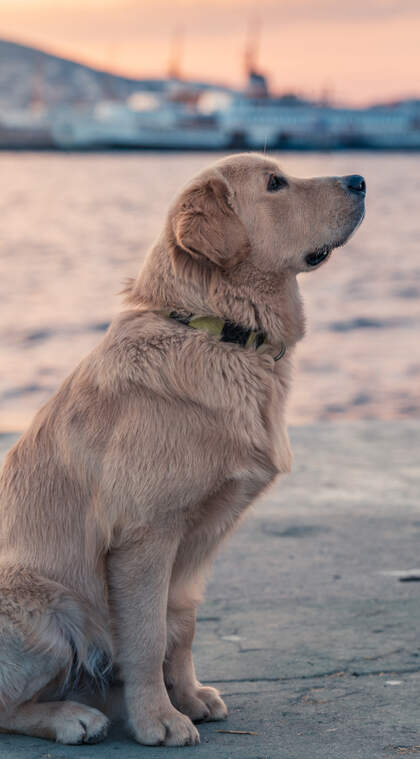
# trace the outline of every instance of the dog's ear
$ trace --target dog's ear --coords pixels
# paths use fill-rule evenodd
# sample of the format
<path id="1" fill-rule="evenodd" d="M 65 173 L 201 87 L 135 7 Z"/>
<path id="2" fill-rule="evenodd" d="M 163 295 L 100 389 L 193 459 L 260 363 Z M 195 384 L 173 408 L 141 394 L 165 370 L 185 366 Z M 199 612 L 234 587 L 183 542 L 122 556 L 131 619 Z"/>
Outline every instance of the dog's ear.
<path id="1" fill-rule="evenodd" d="M 181 197 L 178 208 L 173 218 L 173 228 L 175 243 L 172 253 L 175 269 L 185 269 L 185 262 L 181 261 L 186 254 L 197 262 L 204 264 L 211 262 L 222 269 L 230 268 L 245 258 L 249 250 L 249 240 L 244 226 L 232 205 L 230 187 L 221 175 L 200 182 L 187 189 Z"/>

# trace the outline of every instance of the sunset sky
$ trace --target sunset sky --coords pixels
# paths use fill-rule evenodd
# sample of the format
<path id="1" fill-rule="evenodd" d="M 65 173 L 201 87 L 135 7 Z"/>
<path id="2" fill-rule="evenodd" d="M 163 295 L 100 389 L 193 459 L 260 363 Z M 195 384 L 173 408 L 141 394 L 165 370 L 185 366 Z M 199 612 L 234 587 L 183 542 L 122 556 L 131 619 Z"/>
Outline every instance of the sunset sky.
<path id="1" fill-rule="evenodd" d="M 326 90 L 337 100 L 359 103 L 420 94 L 420 0 L 244 0 L 0 0 L 0 37 L 38 46 L 61 55 L 78 58 L 87 63 L 133 76 L 166 75 L 172 38 L 178 29 L 182 39 L 181 71 L 186 77 L 205 78 L 236 85 L 244 82 L 243 58 L 247 29 L 259 20 L 261 27 L 258 60 L 260 68 L 268 74 L 271 87 L 274 91 L 296 90 L 304 94 L 317 95 Z"/>

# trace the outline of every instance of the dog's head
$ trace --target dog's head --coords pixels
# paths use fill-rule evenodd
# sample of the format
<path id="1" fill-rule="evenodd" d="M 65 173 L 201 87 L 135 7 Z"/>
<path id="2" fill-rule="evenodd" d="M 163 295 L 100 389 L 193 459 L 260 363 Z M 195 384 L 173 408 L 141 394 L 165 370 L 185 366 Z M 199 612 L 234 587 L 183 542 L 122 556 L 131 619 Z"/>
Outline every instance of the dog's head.
<path id="1" fill-rule="evenodd" d="M 275 159 L 254 154 L 241 154 L 224 159 L 202 173 L 182 191 L 172 207 L 169 218 L 172 260 L 177 274 L 186 276 L 197 268 L 217 267 L 221 272 L 231 270 L 245 259 L 261 272 L 277 274 L 285 270 L 297 273 L 314 269 L 327 259 L 331 251 L 344 243 L 361 222 L 364 216 L 365 182 L 360 175 L 298 179 L 284 173 Z"/>

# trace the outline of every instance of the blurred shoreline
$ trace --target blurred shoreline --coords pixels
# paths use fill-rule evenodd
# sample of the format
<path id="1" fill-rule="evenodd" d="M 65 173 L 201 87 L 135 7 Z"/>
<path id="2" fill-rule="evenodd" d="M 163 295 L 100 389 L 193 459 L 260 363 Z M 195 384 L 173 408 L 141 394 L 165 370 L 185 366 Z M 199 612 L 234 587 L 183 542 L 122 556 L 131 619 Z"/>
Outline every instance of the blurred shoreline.
<path id="1" fill-rule="evenodd" d="M 176 55 L 164 78 L 131 79 L 87 66 L 77 61 L 58 57 L 39 49 L 0 39 L 0 146 L 7 150 L 20 148 L 77 150 L 116 149 L 205 151 L 222 150 L 420 150 L 420 98 L 416 95 L 357 107 L 334 101 L 326 89 L 319 97 L 307 96 L 294 90 L 272 91 L 267 75 L 259 68 L 257 57 L 259 29 L 249 29 L 249 39 L 244 52 L 245 83 L 240 89 L 213 81 L 183 78 Z"/>

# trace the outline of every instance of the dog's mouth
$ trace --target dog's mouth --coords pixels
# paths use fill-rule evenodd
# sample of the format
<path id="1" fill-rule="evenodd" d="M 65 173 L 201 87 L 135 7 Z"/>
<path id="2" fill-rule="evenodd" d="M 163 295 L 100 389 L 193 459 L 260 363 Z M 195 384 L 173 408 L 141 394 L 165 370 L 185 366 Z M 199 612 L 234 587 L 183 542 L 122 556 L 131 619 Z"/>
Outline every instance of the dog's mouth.
<path id="1" fill-rule="evenodd" d="M 363 199 L 357 210 L 356 216 L 351 219 L 350 226 L 340 238 L 323 245 L 308 253 L 304 257 L 305 264 L 310 268 L 313 269 L 319 266 L 326 260 L 334 249 L 343 246 L 351 238 L 362 222 L 364 218 L 365 212 Z"/>
<path id="2" fill-rule="evenodd" d="M 310 253 L 305 256 L 305 260 L 306 264 L 312 268 L 316 267 L 320 264 L 327 258 L 331 251 L 331 248 L 327 246 L 323 246 L 323 247 L 316 250 Z"/>

